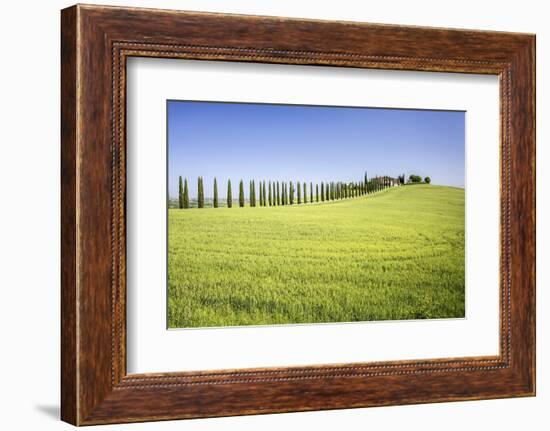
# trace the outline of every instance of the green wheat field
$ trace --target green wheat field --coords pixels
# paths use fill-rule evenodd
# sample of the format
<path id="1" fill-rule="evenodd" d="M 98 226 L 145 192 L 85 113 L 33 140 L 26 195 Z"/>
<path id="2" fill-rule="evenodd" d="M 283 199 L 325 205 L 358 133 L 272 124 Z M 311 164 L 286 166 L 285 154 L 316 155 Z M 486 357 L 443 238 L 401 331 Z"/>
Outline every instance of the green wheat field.
<path id="1" fill-rule="evenodd" d="M 238 208 L 168 209 L 168 327 L 173 328 L 208 327 L 444 318 L 459 318 L 465 316 L 465 240 L 464 189 L 430 185 L 411 185 L 391 188 L 374 194 L 346 200 L 289 206 Z"/>

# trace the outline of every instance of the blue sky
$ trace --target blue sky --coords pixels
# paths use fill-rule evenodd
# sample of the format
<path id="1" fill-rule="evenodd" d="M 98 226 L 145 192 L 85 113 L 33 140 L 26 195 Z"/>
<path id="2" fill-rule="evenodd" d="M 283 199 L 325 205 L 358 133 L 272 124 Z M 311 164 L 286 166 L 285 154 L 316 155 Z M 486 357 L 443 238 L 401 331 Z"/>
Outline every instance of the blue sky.
<path id="1" fill-rule="evenodd" d="M 188 177 L 191 198 L 196 197 L 198 175 L 204 178 L 205 197 L 212 197 L 213 177 L 216 176 L 222 197 L 229 178 L 235 194 L 240 178 L 247 184 L 250 179 L 309 182 L 361 180 L 366 170 L 369 176 L 382 175 L 394 176 L 415 174 L 431 177 L 433 184 L 465 187 L 465 113 L 460 111 L 442 111 L 285 105 L 179 101 L 168 101 L 168 177 L 170 197 L 177 197 L 179 176 Z"/>

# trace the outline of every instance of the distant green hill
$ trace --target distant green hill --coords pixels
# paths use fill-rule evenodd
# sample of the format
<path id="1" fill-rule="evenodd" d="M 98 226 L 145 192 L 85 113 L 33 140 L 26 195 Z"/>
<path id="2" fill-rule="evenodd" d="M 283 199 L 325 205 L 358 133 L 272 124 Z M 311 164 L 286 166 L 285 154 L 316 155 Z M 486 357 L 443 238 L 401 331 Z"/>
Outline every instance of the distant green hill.
<path id="1" fill-rule="evenodd" d="M 270 207 L 169 210 L 169 327 L 194 327 L 364 321 L 464 317 L 465 310 L 464 189 L 430 185 L 416 185 L 412 187 L 394 187 L 370 196 L 328 203 Z"/>

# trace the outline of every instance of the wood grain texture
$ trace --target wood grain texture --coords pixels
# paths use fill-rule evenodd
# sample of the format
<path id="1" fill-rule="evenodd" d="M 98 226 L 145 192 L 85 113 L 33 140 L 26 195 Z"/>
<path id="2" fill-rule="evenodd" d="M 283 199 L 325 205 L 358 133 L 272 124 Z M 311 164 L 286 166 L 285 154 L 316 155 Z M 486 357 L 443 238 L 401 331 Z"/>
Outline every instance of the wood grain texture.
<path id="1" fill-rule="evenodd" d="M 230 15 L 80 5 L 62 10 L 62 419 L 75 425 L 372 406 L 535 395 L 535 154 L 534 129 L 535 39 L 533 35 Z M 136 56 L 311 65 L 494 74 L 501 77 L 501 303 L 500 354 L 496 357 L 443 358 L 430 360 L 277 368 L 126 375 L 125 304 L 126 291 L 125 246 L 125 142 L 126 58 Z"/>

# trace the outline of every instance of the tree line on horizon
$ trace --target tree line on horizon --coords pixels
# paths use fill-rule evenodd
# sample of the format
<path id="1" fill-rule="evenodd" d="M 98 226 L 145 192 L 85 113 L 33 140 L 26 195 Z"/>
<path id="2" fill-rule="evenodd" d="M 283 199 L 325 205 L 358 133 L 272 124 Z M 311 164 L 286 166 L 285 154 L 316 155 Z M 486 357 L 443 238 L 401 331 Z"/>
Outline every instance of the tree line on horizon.
<path id="1" fill-rule="evenodd" d="M 243 180 L 239 180 L 238 191 L 238 207 L 244 207 L 247 203 L 251 207 L 281 206 L 331 201 L 358 197 L 374 193 L 393 186 L 405 184 L 405 175 L 400 175 L 397 179 L 389 176 L 376 176 L 369 179 L 366 172 L 362 181 L 352 182 L 323 182 L 317 183 L 309 182 L 278 181 L 264 180 L 258 181 L 250 180 L 248 186 L 248 200 L 245 196 L 245 188 Z M 190 208 L 189 186 L 187 178 L 179 177 L 179 187 L 178 206 L 182 209 Z M 197 208 L 205 208 L 205 203 L 203 177 L 199 176 L 197 180 Z M 226 206 L 231 209 L 234 204 L 231 179 L 227 181 L 226 200 Z M 214 176 L 212 207 L 219 208 L 220 204 L 217 180 Z M 412 174 L 409 178 L 409 183 L 415 183 L 412 179 Z M 429 177 L 426 177 L 426 183 L 430 182 Z M 258 184 L 258 191 L 255 189 Z"/>

